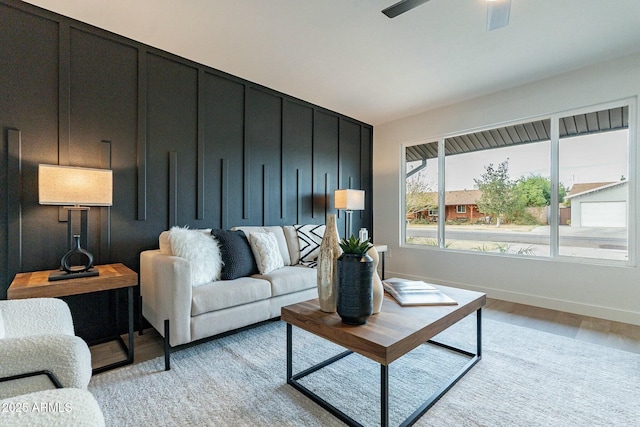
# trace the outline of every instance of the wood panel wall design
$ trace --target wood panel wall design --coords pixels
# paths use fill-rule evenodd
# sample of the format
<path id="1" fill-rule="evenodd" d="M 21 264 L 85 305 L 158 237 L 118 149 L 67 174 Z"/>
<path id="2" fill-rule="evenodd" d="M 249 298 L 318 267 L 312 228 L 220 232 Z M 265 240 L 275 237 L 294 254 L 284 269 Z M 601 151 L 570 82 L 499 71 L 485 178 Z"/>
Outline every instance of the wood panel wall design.
<path id="1" fill-rule="evenodd" d="M 112 208 L 92 208 L 89 213 L 88 249 L 94 253 L 97 263 L 122 262 L 138 271 L 139 252 L 156 247 L 159 233 L 173 225 L 195 228 L 227 228 L 238 225 L 267 225 L 324 222 L 325 213 L 333 213 L 333 190 L 340 188 L 361 188 L 367 192 L 367 210 L 354 213 L 352 228 L 366 227 L 372 232 L 372 127 L 351 118 L 140 43 L 15 0 L 0 0 L 0 149 L 0 185 L 3 195 L 0 205 L 0 298 L 6 298 L 6 289 L 17 272 L 56 268 L 65 249 L 66 225 L 58 207 L 40 206 L 37 199 L 37 165 L 41 163 L 110 168 L 114 171 L 114 195 Z M 339 229 L 344 231 L 344 215 L 339 213 Z M 90 302 L 96 305 L 118 304 L 99 300 Z"/>

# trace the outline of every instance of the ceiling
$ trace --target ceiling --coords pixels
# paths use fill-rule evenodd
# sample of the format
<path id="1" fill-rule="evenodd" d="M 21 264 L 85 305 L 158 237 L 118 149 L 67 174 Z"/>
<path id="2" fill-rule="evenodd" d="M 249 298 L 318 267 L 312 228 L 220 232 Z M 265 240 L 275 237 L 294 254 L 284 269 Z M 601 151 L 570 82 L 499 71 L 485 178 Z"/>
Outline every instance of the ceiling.
<path id="1" fill-rule="evenodd" d="M 533 81 L 640 51 L 640 0 L 512 0 L 510 23 L 507 27 L 486 32 L 486 0 L 432 0 L 393 19 L 388 18 L 380 12 L 397 0 L 29 0 L 34 4 L 246 79 L 371 124 L 376 125 L 460 101 Z"/>

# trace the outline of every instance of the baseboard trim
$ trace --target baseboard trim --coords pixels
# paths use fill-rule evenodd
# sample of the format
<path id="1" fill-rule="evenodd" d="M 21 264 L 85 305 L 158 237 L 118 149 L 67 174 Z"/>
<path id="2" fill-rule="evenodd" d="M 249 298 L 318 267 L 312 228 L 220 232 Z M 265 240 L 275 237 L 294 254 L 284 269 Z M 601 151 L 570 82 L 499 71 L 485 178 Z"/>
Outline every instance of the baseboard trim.
<path id="1" fill-rule="evenodd" d="M 546 297 L 538 295 L 528 294 L 500 289 L 484 287 L 465 283 L 460 283 L 424 277 L 405 275 L 394 272 L 387 272 L 386 277 L 405 277 L 403 278 L 439 283 L 443 285 L 486 293 L 489 298 L 497 299 L 510 302 L 524 304 L 544 308 L 614 321 L 640 326 L 640 312 L 629 311 L 616 308 L 602 306 Z"/>

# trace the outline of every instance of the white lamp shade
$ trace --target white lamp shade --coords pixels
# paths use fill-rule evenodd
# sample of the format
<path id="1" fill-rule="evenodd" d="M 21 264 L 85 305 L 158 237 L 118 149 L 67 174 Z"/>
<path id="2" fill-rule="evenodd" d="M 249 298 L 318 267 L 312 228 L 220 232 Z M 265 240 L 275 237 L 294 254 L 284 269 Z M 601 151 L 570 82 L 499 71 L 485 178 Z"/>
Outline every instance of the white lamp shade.
<path id="1" fill-rule="evenodd" d="M 365 193 L 363 190 L 345 189 L 341 189 L 339 190 L 335 190 L 334 195 L 334 203 L 335 209 L 342 210 L 364 210 L 365 206 Z"/>
<path id="2" fill-rule="evenodd" d="M 39 164 L 38 171 L 39 203 L 42 205 L 81 206 L 112 206 L 112 171 L 107 169 L 101 169 Z"/>

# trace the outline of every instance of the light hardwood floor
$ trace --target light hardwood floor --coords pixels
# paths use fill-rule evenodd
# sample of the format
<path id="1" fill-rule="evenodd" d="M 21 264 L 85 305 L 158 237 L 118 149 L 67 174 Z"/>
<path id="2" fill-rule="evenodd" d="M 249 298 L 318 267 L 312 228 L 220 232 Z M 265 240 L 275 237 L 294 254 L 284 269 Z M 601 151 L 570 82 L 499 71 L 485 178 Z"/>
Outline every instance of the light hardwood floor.
<path id="1" fill-rule="evenodd" d="M 634 353 L 640 354 L 640 326 L 633 325 L 520 304 L 493 299 L 488 299 L 487 304 L 483 310 L 483 318 L 495 320 L 580 340 Z M 145 329 L 143 335 L 136 334 L 134 338 L 135 344 L 135 363 L 140 363 L 163 355 L 163 338 L 153 329 Z M 122 360 L 125 356 L 116 341 L 91 347 L 93 367 L 104 365 Z M 122 337 L 127 342 L 127 335 Z"/>

